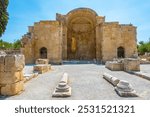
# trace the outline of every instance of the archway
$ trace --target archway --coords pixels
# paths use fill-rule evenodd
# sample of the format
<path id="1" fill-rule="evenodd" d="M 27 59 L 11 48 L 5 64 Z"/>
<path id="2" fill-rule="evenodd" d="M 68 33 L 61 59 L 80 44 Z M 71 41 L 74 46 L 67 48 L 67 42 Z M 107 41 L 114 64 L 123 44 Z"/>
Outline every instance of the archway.
<path id="1" fill-rule="evenodd" d="M 43 47 L 40 49 L 40 58 L 46 59 L 47 57 L 47 48 Z"/>
<path id="2" fill-rule="evenodd" d="M 80 8 L 72 11 L 67 14 L 67 49 L 67 56 L 68 60 L 92 60 L 96 58 L 96 23 L 96 17 L 97 15 L 93 10 L 84 8 Z"/>
<path id="3" fill-rule="evenodd" d="M 117 57 L 120 58 L 124 58 L 125 56 L 124 48 L 122 47 L 118 47 L 117 50 Z"/>

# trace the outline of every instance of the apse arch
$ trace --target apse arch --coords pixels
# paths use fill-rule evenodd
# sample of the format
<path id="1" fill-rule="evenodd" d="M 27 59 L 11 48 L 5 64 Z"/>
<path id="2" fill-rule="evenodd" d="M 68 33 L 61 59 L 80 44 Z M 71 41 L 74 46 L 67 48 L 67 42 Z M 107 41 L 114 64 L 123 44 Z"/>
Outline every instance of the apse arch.
<path id="1" fill-rule="evenodd" d="M 87 8 L 80 8 L 70 11 L 67 15 L 67 50 L 67 58 L 70 60 L 74 59 L 79 60 L 92 60 L 96 58 L 96 23 L 96 18 L 97 14 L 94 10 Z M 76 48 L 75 50 L 73 49 L 72 48 L 72 47 Z M 72 51 L 73 50 L 75 51 Z"/>

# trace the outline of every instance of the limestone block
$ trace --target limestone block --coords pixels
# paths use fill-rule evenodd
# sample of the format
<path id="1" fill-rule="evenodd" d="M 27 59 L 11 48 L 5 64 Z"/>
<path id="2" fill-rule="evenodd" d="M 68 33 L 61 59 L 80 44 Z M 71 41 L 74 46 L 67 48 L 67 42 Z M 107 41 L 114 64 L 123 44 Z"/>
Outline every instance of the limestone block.
<path id="1" fill-rule="evenodd" d="M 124 61 L 124 70 L 127 71 L 140 71 L 140 60 L 139 59 L 131 58 L 125 58 Z"/>
<path id="2" fill-rule="evenodd" d="M 37 59 L 36 62 L 36 64 L 49 64 L 49 59 Z"/>
<path id="3" fill-rule="evenodd" d="M 47 72 L 51 69 L 51 65 L 43 64 L 39 64 L 34 66 L 34 71 L 40 73 L 41 74 Z"/>
<path id="4" fill-rule="evenodd" d="M 110 75 L 106 73 L 104 73 L 103 76 L 104 80 L 105 79 L 112 84 L 112 85 L 117 86 L 117 84 L 118 84 L 120 80 L 117 78 Z"/>
<path id="5" fill-rule="evenodd" d="M 122 63 L 120 63 L 116 61 L 108 61 L 105 63 L 105 67 L 113 71 L 122 71 L 124 68 L 124 64 Z"/>
<path id="6" fill-rule="evenodd" d="M 6 55 L 5 58 L 5 70 L 6 72 L 15 71 L 20 71 L 24 68 L 25 64 L 25 60 L 24 55 L 18 54 L 16 55 Z"/>
<path id="7" fill-rule="evenodd" d="M 3 87 L 1 87 L 1 95 L 8 96 L 16 95 L 17 94 L 24 90 L 24 82 L 23 81 L 19 81 L 19 82 L 13 84 L 9 84 Z"/>
<path id="8" fill-rule="evenodd" d="M 0 72 L 0 84 L 10 84 L 23 80 L 23 72 L 22 71 L 18 71 L 16 72 Z"/>
<path id="9" fill-rule="evenodd" d="M 137 95 L 135 90 L 132 88 L 131 83 L 130 85 L 127 81 L 121 80 L 117 85 L 115 88 L 115 90 L 119 96 L 124 97 L 136 97 L 139 95 Z"/>

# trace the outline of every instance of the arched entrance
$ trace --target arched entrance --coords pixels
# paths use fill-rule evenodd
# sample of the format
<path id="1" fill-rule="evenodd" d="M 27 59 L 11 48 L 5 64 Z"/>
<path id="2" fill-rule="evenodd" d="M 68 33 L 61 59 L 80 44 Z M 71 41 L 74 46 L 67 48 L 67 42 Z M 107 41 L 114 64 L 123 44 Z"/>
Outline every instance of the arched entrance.
<path id="1" fill-rule="evenodd" d="M 125 56 L 124 48 L 122 47 L 118 47 L 117 50 L 117 57 L 120 58 L 124 58 Z"/>
<path id="2" fill-rule="evenodd" d="M 96 58 L 96 30 L 96 15 L 97 15 L 93 10 L 89 9 L 75 9 L 67 14 L 67 49 L 67 56 L 68 60 L 92 60 Z"/>
<path id="3" fill-rule="evenodd" d="M 47 58 L 47 48 L 43 47 L 40 49 L 40 58 L 45 59 Z"/>

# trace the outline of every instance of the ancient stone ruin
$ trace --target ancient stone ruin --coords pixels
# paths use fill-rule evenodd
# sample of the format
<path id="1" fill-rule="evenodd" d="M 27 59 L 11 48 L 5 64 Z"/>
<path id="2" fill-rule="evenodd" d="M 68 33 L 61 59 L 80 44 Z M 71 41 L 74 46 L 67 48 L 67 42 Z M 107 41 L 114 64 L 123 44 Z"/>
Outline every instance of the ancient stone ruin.
<path id="1" fill-rule="evenodd" d="M 137 96 L 136 92 L 132 87 L 132 85 L 127 82 L 128 81 L 117 79 L 119 78 L 114 77 L 111 75 L 107 73 L 104 73 L 103 76 L 103 78 L 113 85 L 115 90 L 119 96 L 124 97 L 137 97 L 138 95 Z"/>
<path id="2" fill-rule="evenodd" d="M 64 73 L 62 78 L 58 85 L 56 87 L 52 95 L 52 97 L 67 97 L 71 96 L 71 88 L 68 84 L 68 74 L 66 73 Z"/>
<path id="3" fill-rule="evenodd" d="M 126 72 L 135 71 L 140 71 L 140 60 L 137 58 L 125 58 L 123 59 L 117 59 L 113 61 L 108 61 L 105 63 L 105 67 L 113 71 L 128 71 Z"/>
<path id="4" fill-rule="evenodd" d="M 119 22 L 109 22 L 105 21 L 105 17 L 98 14 L 93 10 L 89 8 L 79 8 L 72 10 L 66 14 L 62 14 L 56 13 L 56 20 L 47 20 L 43 21 L 35 22 L 33 26 L 29 26 L 29 31 L 23 36 L 21 41 L 22 43 L 22 51 L 25 56 L 27 64 L 33 64 L 37 58 L 48 59 L 52 63 L 61 64 L 65 60 L 91 60 L 89 61 L 95 60 L 98 62 L 104 62 L 113 60 L 113 58 L 120 58 L 131 57 L 135 53 L 137 53 L 136 31 L 136 27 L 131 24 L 119 24 Z"/>
<path id="5" fill-rule="evenodd" d="M 15 54 L 1 54 L 0 57 L 0 94 L 6 96 L 16 95 L 17 94 L 24 90 L 24 82 L 23 73 L 23 69 L 25 65 L 25 60 L 24 55 L 19 54 L 13 55 Z"/>
<path id="6" fill-rule="evenodd" d="M 121 79 L 115 88 L 115 90 L 119 96 L 124 97 L 136 97 L 139 95 L 137 95 L 135 90 L 133 89 L 131 84 L 130 84 L 126 81 L 122 80 Z"/>
<path id="7" fill-rule="evenodd" d="M 104 73 L 103 76 L 103 78 L 107 80 L 109 82 L 114 86 L 118 86 L 116 85 L 118 84 L 120 80 L 117 78 L 110 75 L 111 74 Z"/>
<path id="8" fill-rule="evenodd" d="M 51 65 L 47 63 L 49 63 L 49 60 L 47 59 L 37 59 L 36 62 L 36 66 L 35 64 L 33 70 L 34 68 L 34 72 L 38 72 L 40 74 L 47 72 L 51 69 Z"/>

